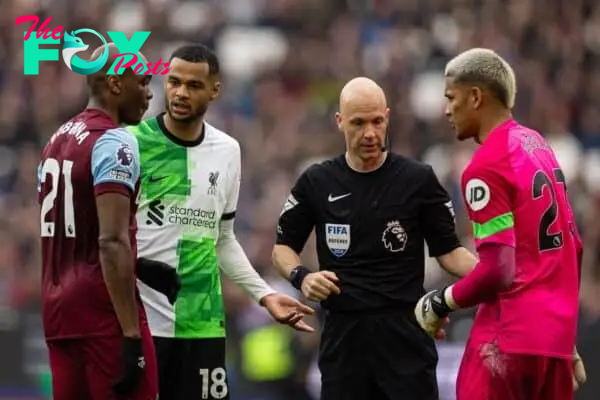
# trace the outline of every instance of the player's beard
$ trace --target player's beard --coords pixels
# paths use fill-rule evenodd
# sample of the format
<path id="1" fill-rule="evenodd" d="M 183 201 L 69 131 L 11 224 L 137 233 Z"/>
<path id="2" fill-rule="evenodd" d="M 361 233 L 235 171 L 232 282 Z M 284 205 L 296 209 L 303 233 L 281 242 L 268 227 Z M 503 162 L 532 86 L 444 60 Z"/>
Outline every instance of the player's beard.
<path id="1" fill-rule="evenodd" d="M 170 103 L 167 103 L 167 111 L 171 119 L 178 122 L 183 123 L 192 123 L 196 121 L 204 116 L 208 108 L 208 104 L 203 104 L 199 106 L 196 110 L 192 109 L 192 113 L 190 115 L 183 117 L 177 115 L 172 112 Z"/>

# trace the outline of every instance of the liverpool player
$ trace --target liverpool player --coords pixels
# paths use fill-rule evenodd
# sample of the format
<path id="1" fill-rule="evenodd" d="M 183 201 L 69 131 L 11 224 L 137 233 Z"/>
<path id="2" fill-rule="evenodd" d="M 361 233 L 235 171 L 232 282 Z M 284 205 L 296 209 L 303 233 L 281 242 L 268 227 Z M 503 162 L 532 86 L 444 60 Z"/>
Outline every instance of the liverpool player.
<path id="1" fill-rule="evenodd" d="M 579 274 L 582 246 L 566 191 L 564 175 L 551 149 L 539 133 L 516 122 L 511 114 L 516 92 L 515 76 L 509 64 L 494 52 L 486 49 L 471 49 L 459 55 L 448 63 L 445 71 L 447 104 L 446 113 L 460 140 L 472 138 L 480 145 L 462 176 L 462 188 L 480 260 L 476 268 L 465 278 L 443 290 L 432 291 L 420 300 L 415 311 L 421 326 L 432 335 L 440 328 L 440 319 L 455 309 L 480 305 L 466 348 L 457 379 L 457 400 L 501 399 L 506 400 L 568 400 L 573 398 L 573 368 L 577 385 L 585 380 L 583 364 L 575 349 L 578 308 Z"/>
<path id="2" fill-rule="evenodd" d="M 148 86 L 150 75 L 136 75 L 129 68 L 121 75 L 107 74 L 118 48 L 109 43 L 109 61 L 102 70 L 87 77 L 90 99 L 86 109 L 62 125 L 44 148 L 39 169 L 39 199 L 41 206 L 43 321 L 53 379 L 53 398 L 59 400 L 95 399 L 99 400 L 122 399 L 156 399 L 157 383 L 154 349 L 144 313 L 136 289 L 134 270 L 136 255 L 135 232 L 136 188 L 139 172 L 138 147 L 134 137 L 118 126 L 123 123 L 134 124 L 139 122 L 151 97 Z M 104 48 L 98 48 L 91 58 L 99 57 Z"/>
<path id="3" fill-rule="evenodd" d="M 213 51 L 201 44 L 189 44 L 176 49 L 169 59 L 170 70 L 165 80 L 166 112 L 129 128 L 137 137 L 142 164 L 141 169 L 137 235 L 138 255 L 175 266 L 164 270 L 181 276 L 182 287 L 179 299 L 176 303 L 163 294 L 170 291 L 168 285 L 161 290 L 146 280 L 139 287 L 153 337 L 157 356 L 160 398 L 171 400 L 203 399 L 208 400 L 228 400 L 230 396 L 227 374 L 225 314 L 221 284 L 221 271 L 242 288 L 276 320 L 302 331 L 313 331 L 301 318 L 314 310 L 288 296 L 275 292 L 255 271 L 235 235 L 234 224 L 241 179 L 241 159 L 239 142 L 205 120 L 205 114 L 210 104 L 217 98 L 220 88 L 219 60 Z M 159 276 L 157 283 L 169 281 Z"/>

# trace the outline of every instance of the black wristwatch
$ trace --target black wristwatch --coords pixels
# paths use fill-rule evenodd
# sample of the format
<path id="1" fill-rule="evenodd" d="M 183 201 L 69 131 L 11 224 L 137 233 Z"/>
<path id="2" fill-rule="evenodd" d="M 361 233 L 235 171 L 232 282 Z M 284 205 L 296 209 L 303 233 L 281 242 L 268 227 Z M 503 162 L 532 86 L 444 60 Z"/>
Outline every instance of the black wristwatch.
<path id="1" fill-rule="evenodd" d="M 293 287 L 297 289 L 297 290 L 301 290 L 302 283 L 306 276 L 311 273 L 309 269 L 301 265 L 299 265 L 291 271 L 289 280 Z"/>

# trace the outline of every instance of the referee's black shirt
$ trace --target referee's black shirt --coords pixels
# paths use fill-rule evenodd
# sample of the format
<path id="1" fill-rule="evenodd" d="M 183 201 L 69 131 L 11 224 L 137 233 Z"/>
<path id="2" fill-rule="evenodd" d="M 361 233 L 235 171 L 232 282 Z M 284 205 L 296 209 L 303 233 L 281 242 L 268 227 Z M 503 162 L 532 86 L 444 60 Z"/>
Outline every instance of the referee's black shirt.
<path id="1" fill-rule="evenodd" d="M 430 257 L 436 257 L 445 254 L 460 246 L 455 230 L 454 217 L 451 200 L 430 166 L 389 152 L 384 164 L 373 172 L 363 173 L 352 170 L 343 155 L 310 167 L 300 176 L 283 208 L 277 229 L 277 244 L 286 245 L 300 254 L 313 228 L 316 232 L 318 258 L 320 269 L 334 271 L 340 280 L 341 295 L 330 295 L 321 305 L 331 311 L 363 311 L 413 306 L 424 293 L 424 239 L 428 243 Z"/>

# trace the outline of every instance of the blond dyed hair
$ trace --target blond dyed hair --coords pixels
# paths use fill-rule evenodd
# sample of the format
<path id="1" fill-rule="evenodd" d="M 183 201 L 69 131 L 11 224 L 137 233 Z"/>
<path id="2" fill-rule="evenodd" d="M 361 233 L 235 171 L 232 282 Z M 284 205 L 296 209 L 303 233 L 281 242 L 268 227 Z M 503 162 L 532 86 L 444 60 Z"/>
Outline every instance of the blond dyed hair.
<path id="1" fill-rule="evenodd" d="M 445 70 L 445 77 L 453 78 L 456 83 L 467 83 L 478 84 L 484 86 L 505 106 L 511 110 L 514 106 L 517 88 L 515 75 L 511 66 L 500 56 L 492 50 L 483 48 L 473 48 L 459 54 L 447 63 Z"/>

